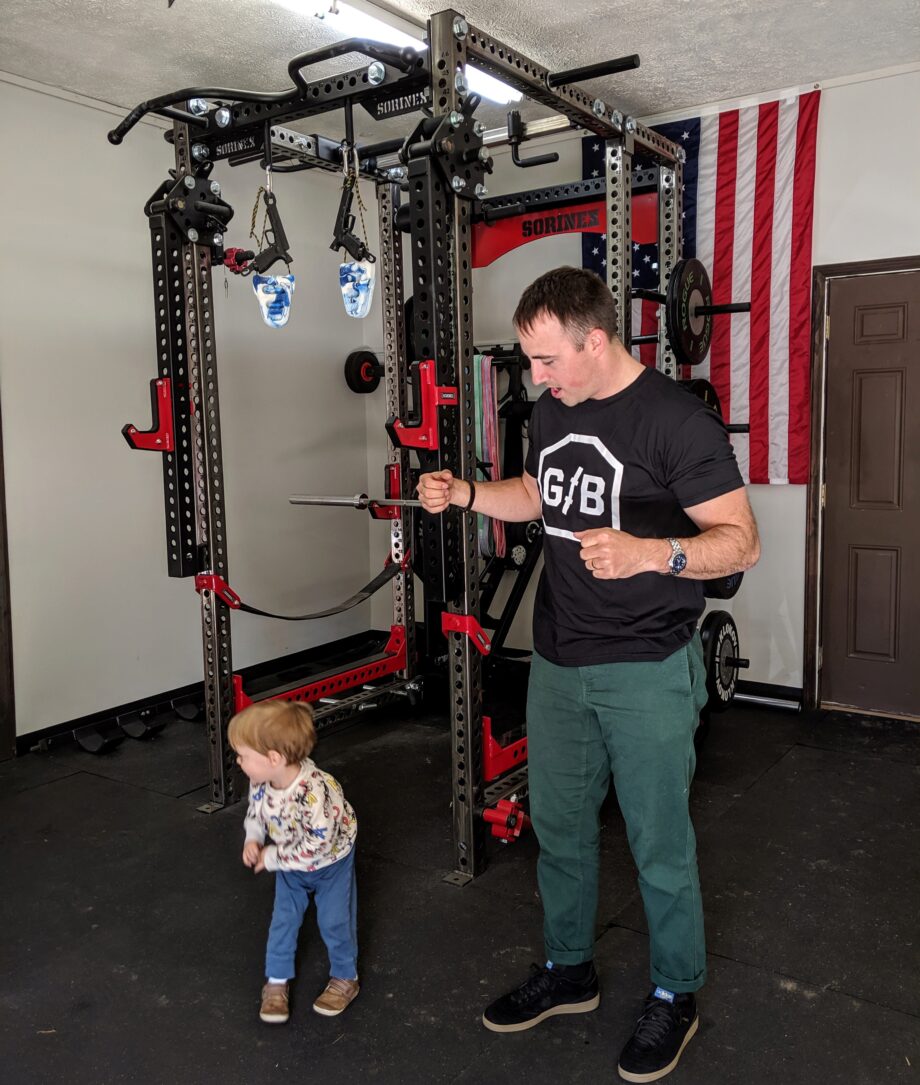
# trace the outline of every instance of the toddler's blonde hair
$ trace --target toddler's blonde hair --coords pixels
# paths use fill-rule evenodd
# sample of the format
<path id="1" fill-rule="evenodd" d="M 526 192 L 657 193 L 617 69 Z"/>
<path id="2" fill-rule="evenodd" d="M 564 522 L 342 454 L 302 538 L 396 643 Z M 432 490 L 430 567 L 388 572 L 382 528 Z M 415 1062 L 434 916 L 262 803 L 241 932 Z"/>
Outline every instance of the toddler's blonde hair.
<path id="1" fill-rule="evenodd" d="M 228 739 L 234 750 L 244 745 L 265 756 L 272 749 L 281 754 L 288 764 L 298 763 L 310 755 L 316 744 L 317 738 L 311 707 L 303 701 L 279 700 L 268 700 L 253 704 L 232 718 L 228 727 Z"/>

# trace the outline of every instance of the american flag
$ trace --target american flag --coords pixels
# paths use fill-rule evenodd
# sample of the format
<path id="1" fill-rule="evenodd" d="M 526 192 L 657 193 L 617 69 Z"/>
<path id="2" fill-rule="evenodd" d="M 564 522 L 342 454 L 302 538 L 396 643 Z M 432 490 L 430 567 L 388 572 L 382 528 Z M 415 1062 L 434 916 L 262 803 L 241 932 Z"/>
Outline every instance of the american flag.
<path id="1" fill-rule="evenodd" d="M 781 101 L 657 126 L 655 130 L 686 149 L 683 183 L 683 257 L 700 259 L 710 273 L 714 302 L 751 301 L 751 313 L 714 318 L 711 350 L 706 360 L 684 375 L 709 379 L 718 393 L 726 421 L 750 424 L 750 434 L 732 435 L 739 466 L 747 482 L 805 484 L 808 480 L 810 406 L 809 402 L 811 257 L 816 135 L 820 91 Z M 634 287 L 658 288 L 657 240 L 634 200 L 632 254 Z M 633 335 L 658 332 L 658 308 L 653 302 L 632 302 Z M 602 176 L 604 142 L 590 135 L 582 141 L 584 177 Z M 583 234 L 583 265 L 604 275 L 605 239 L 597 234 Z M 634 352 L 645 364 L 655 365 L 656 345 L 634 347 Z M 635 167 L 651 165 L 634 160 Z"/>

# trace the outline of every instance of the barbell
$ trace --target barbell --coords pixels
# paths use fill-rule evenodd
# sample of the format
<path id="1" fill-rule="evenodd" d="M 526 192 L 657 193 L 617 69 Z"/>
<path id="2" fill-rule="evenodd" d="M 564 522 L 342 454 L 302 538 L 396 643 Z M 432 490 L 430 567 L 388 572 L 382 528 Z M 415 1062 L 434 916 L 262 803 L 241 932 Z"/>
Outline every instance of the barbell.
<path id="1" fill-rule="evenodd" d="M 651 301 L 664 307 L 667 339 L 678 363 L 692 366 L 702 362 L 709 352 L 712 336 L 712 316 L 749 312 L 751 307 L 749 302 L 713 304 L 711 284 L 705 266 L 696 258 L 677 261 L 669 279 L 667 293 L 641 288 L 631 289 L 631 297 Z M 657 342 L 659 337 L 655 335 L 632 336 L 630 345 Z"/>

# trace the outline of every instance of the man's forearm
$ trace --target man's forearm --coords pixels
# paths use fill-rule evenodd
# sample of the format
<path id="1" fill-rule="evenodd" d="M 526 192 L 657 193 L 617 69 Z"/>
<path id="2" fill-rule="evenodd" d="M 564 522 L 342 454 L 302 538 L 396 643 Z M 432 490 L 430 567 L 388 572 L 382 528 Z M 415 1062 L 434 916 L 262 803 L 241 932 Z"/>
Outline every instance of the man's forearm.
<path id="1" fill-rule="evenodd" d="M 732 524 L 712 527 L 693 538 L 678 538 L 687 559 L 687 566 L 680 576 L 684 579 L 707 580 L 750 569 L 757 561 L 760 553 L 759 537 L 753 524 L 750 528 Z M 670 543 L 666 540 L 652 540 L 651 569 L 661 573 L 669 573 L 668 562 L 673 552 Z"/>
<path id="2" fill-rule="evenodd" d="M 505 522 L 523 522 L 541 519 L 541 506 L 538 498 L 525 483 L 522 477 L 493 482 L 477 481 L 475 485 L 475 497 L 473 511 Z M 450 502 L 465 508 L 469 499 L 469 485 L 455 480 Z"/>

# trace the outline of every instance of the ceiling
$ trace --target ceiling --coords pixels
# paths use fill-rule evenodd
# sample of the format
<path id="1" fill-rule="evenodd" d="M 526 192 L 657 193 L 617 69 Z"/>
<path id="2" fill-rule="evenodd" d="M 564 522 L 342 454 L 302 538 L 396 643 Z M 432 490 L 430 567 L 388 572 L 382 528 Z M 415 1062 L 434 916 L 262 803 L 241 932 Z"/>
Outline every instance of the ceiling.
<path id="1" fill-rule="evenodd" d="M 468 21 L 554 72 L 637 52 L 642 60 L 638 70 L 585 83 L 586 89 L 629 115 L 645 117 L 672 110 L 920 62 L 920 2 L 914 0 L 713 0 L 557 0 L 471 0 L 458 8 Z M 311 14 L 330 0 L 304 0 L 300 11 L 292 0 L 174 0 L 171 8 L 165 0 L 4 0 L 0 34 L 0 70 L 126 108 L 157 95 L 191 86 L 216 86 L 280 92 L 291 85 L 285 68 L 292 55 L 335 41 L 338 36 Z M 391 0 L 384 6 L 416 23 L 446 5 L 437 0 Z M 360 135 L 383 139 L 409 128 L 405 118 L 376 125 L 368 118 Z M 491 128 L 503 124 L 507 107 L 484 104 L 476 114 Z M 360 65 L 354 55 L 311 70 L 319 76 Z M 305 122 L 307 130 L 338 136 L 335 117 Z M 548 115 L 544 108 L 531 104 L 521 108 L 527 119 Z"/>

